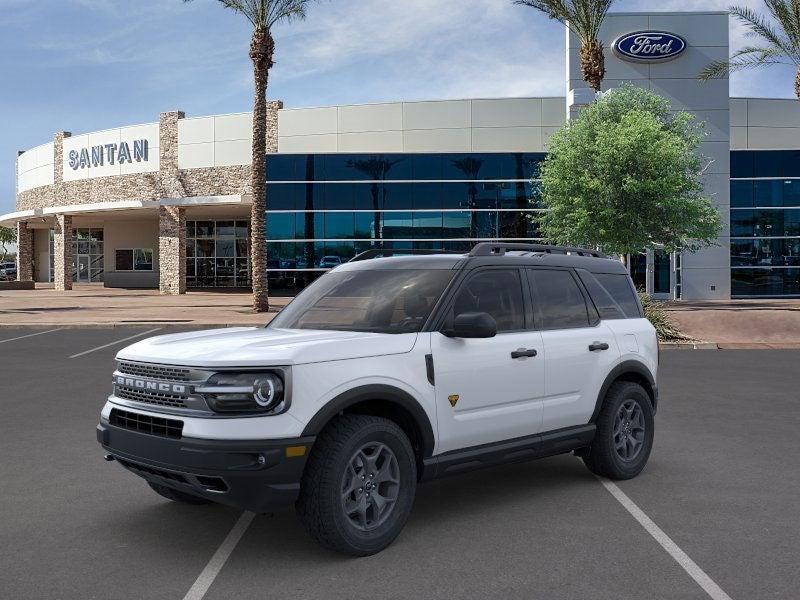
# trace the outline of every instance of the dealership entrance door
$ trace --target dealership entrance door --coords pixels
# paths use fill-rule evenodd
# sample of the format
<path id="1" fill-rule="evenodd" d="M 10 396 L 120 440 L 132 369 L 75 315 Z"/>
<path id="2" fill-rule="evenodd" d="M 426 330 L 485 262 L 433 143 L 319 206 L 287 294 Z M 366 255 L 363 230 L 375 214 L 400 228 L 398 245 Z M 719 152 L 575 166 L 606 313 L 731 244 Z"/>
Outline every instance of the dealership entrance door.
<path id="1" fill-rule="evenodd" d="M 73 247 L 73 281 L 80 282 L 102 282 L 104 278 L 104 255 L 103 228 L 78 228 L 74 230 Z"/>
<path id="2" fill-rule="evenodd" d="M 660 300 L 680 299 L 681 291 L 680 253 L 668 253 L 662 249 L 651 249 L 644 252 L 629 255 L 628 260 L 629 269 L 633 281 L 637 289 L 647 292 L 652 298 Z"/>

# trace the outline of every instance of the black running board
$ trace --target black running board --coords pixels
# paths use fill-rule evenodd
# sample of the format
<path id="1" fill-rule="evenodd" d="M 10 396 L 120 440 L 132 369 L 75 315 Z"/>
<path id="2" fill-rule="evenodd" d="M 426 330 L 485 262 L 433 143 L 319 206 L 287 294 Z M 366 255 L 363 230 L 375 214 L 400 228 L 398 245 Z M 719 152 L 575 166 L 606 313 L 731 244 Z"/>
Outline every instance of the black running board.
<path id="1" fill-rule="evenodd" d="M 423 481 L 436 478 L 505 463 L 524 461 L 565 453 L 588 446 L 594 438 L 596 430 L 595 424 L 591 423 L 585 425 L 557 430 L 529 436 L 452 451 L 424 459 Z"/>

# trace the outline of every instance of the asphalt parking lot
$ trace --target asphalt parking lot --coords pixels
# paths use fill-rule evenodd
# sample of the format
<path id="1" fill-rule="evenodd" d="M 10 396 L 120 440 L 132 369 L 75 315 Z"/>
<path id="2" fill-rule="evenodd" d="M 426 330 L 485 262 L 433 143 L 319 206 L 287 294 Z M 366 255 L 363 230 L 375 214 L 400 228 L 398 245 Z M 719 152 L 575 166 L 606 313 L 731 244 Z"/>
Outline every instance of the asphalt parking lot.
<path id="1" fill-rule="evenodd" d="M 648 467 L 638 479 L 618 483 L 618 489 L 716 585 L 719 592 L 704 590 L 648 530 L 574 457 L 564 456 L 473 473 L 421 485 L 414 511 L 402 536 L 384 553 L 364 559 L 344 558 L 321 549 L 307 538 L 291 509 L 253 519 L 202 597 L 208 599 L 249 598 L 404 599 L 463 598 L 632 599 L 645 598 L 786 599 L 799 597 L 800 521 L 797 516 L 800 480 L 797 458 L 800 453 L 800 351 L 662 351 L 660 385 L 662 392 L 654 450 Z M 0 329 L 0 490 L 0 598 L 184 598 L 241 517 L 241 512 L 221 506 L 184 506 L 166 501 L 116 464 L 104 462 L 93 431 L 109 388 L 114 355 L 128 337 L 158 334 L 154 327 L 105 329 Z"/>

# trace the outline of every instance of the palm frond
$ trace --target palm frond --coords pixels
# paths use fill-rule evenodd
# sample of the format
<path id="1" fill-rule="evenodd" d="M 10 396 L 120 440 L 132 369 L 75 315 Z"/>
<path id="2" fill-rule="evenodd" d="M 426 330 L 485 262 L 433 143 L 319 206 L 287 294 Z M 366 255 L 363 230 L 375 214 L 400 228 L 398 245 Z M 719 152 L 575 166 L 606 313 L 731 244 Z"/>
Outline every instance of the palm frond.
<path id="1" fill-rule="evenodd" d="M 739 7 L 735 6 L 730 8 L 730 13 L 741 21 L 748 29 L 747 35 L 751 37 L 760 37 L 774 48 L 781 51 L 785 56 L 789 58 L 796 64 L 800 64 L 800 50 L 786 35 L 781 33 L 771 24 L 767 18 L 747 7 Z M 783 30 L 783 23 L 779 23 Z"/>
<path id="2" fill-rule="evenodd" d="M 797 49 L 800 41 L 800 19 L 795 11 L 800 10 L 800 3 L 796 0 L 765 0 L 765 4 L 769 12 L 774 19 L 784 31 L 791 46 Z"/>
<path id="3" fill-rule="evenodd" d="M 735 52 L 728 61 L 714 61 L 702 70 L 698 77 L 701 81 L 725 77 L 731 72 L 768 65 L 777 64 L 784 64 L 791 61 L 785 57 L 783 52 L 776 48 L 746 47 Z"/>
<path id="4" fill-rule="evenodd" d="M 306 6 L 315 0 L 218 0 L 224 7 L 235 11 L 241 14 L 250 22 L 254 29 L 269 30 L 279 22 L 306 18 Z M 193 0 L 182 0 L 187 3 Z"/>
<path id="5" fill-rule="evenodd" d="M 514 0 L 515 4 L 531 7 L 543 12 L 551 18 L 565 24 L 582 43 L 597 40 L 602 23 L 615 0 Z"/>

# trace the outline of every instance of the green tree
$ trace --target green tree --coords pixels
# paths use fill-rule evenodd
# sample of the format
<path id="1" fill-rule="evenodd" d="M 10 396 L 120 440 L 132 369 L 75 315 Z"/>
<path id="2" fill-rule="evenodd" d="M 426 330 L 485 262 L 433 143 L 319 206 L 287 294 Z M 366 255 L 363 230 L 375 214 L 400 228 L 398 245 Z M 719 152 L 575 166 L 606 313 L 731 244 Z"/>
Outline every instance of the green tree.
<path id="1" fill-rule="evenodd" d="M 582 77 L 596 93 L 600 91 L 602 81 L 605 75 L 603 44 L 598 38 L 601 26 L 614 0 L 514 0 L 514 4 L 528 6 L 543 12 L 549 17 L 567 26 L 570 30 L 581 42 L 580 55 L 580 61 Z"/>
<path id="2" fill-rule="evenodd" d="M 541 170 L 542 204 L 549 210 L 539 218 L 543 234 L 552 243 L 600 248 L 605 252 L 622 256 L 659 245 L 669 252 L 678 250 L 693 251 L 714 243 L 721 228 L 720 216 L 708 198 L 704 197 L 701 177 L 708 163 L 697 152 L 704 134 L 702 124 L 695 123 L 693 116 L 684 112 L 670 113 L 670 102 L 654 93 L 628 84 L 602 95 L 574 120 L 564 125 L 549 141 L 549 151 Z"/>
<path id="3" fill-rule="evenodd" d="M 759 45 L 747 45 L 733 53 L 729 60 L 712 62 L 698 75 L 701 80 L 723 77 L 730 72 L 776 64 L 790 64 L 796 68 L 795 85 L 795 94 L 800 100 L 800 0 L 764 0 L 769 14 L 768 18 L 747 7 L 734 6 L 729 9 L 731 14 L 743 23 L 747 30 L 747 36 L 758 39 Z"/>
<path id="4" fill-rule="evenodd" d="M 16 242 L 16 233 L 15 229 L 0 226 L 0 250 L 2 253 L 0 256 L 0 262 L 6 261 L 9 253 L 8 246 Z"/>
<path id="5" fill-rule="evenodd" d="M 307 5 L 313 0 L 217 0 L 226 8 L 234 10 L 246 18 L 252 26 L 253 30 L 251 38 L 249 55 L 253 65 L 255 93 L 253 115 L 252 165 L 252 192 L 253 200 L 251 210 L 251 263 L 254 310 L 261 312 L 269 309 L 265 220 L 267 206 L 266 189 L 266 166 L 265 162 L 267 122 L 266 113 L 266 96 L 269 71 L 274 64 L 275 43 L 272 34 L 272 27 L 281 22 L 305 18 Z"/>

